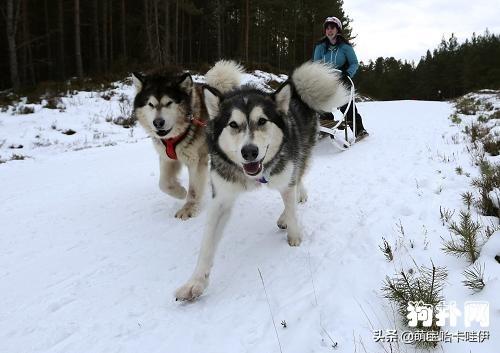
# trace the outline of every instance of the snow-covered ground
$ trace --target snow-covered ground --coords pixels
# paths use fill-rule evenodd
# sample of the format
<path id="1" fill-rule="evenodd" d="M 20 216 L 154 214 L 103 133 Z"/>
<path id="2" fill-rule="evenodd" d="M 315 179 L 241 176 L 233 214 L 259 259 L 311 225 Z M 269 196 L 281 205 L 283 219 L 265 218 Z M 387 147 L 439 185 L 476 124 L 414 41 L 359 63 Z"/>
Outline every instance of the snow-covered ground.
<path id="1" fill-rule="evenodd" d="M 43 352 L 215 352 L 280 352 L 271 317 L 275 320 L 282 352 L 389 352 L 389 345 L 373 341 L 373 330 L 404 329 L 380 289 L 386 276 L 421 265 L 445 266 L 449 272 L 443 296 L 462 310 L 466 301 L 489 301 L 489 328 L 482 328 L 476 323 L 467 329 L 461 316 L 456 327 L 443 327 L 448 332 L 489 330 L 490 338 L 482 343 L 441 343 L 442 352 L 498 352 L 500 333 L 500 265 L 493 258 L 500 253 L 500 231 L 493 235 L 482 249 L 480 263 L 484 263 L 486 287 L 474 296 L 461 282 L 468 262 L 443 253 L 441 237 L 449 239 L 449 232 L 440 219 L 440 207 L 458 211 L 464 208 L 461 193 L 473 190 L 469 183 L 479 173 L 471 158 L 461 128 L 448 119 L 454 108 L 449 103 L 408 101 L 359 103 L 359 108 L 370 136 L 346 152 L 339 152 L 324 138 L 314 150 L 313 162 L 306 180 L 310 200 L 298 208 L 305 239 L 299 248 L 288 247 L 285 233 L 275 226 L 283 207 L 279 194 L 264 187 L 257 192 L 243 195 L 237 202 L 217 255 L 210 286 L 198 301 L 191 303 L 174 302 L 173 291 L 189 277 L 195 264 L 209 204 L 208 191 L 199 217 L 183 222 L 173 217 L 181 202 L 159 192 L 157 156 L 140 127 L 125 129 L 105 117 L 117 118 L 126 107 L 119 104 L 132 99 L 133 89 L 121 84 L 109 101 L 102 99 L 98 93 L 82 93 L 64 100 L 65 112 L 35 106 L 34 115 L 12 115 L 10 110 L 0 114 L 0 159 L 9 160 L 12 154 L 29 156 L 24 160 L 0 163 L 0 353 Z M 387 262 L 379 249 L 383 236 L 393 247 L 395 261 Z M 393 343 L 392 351 L 413 352 L 413 346 Z M 482 224 L 499 223 L 496 219 L 476 216 Z M 69 129 L 76 131 L 72 136 L 61 133 Z M 263 275 L 268 302 L 258 270 Z M 183 170 L 182 181 L 187 183 L 187 172 Z"/>

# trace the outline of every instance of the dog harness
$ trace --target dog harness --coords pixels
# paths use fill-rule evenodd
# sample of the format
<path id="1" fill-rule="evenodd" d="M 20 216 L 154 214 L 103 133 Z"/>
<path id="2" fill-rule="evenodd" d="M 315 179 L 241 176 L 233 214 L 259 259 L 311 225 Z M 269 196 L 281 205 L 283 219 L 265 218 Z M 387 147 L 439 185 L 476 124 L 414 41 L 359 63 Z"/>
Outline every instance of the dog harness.
<path id="1" fill-rule="evenodd" d="M 189 131 L 189 127 L 184 133 L 175 137 L 166 139 L 162 139 L 160 140 L 163 144 L 165 146 L 167 157 L 173 160 L 178 160 L 177 155 L 175 149 L 175 148 L 187 135 Z"/>
<path id="2" fill-rule="evenodd" d="M 175 137 L 166 139 L 162 139 L 160 140 L 165 147 L 166 153 L 168 157 L 173 160 L 178 160 L 177 155 L 175 149 L 178 144 L 183 141 L 183 140 L 187 135 L 190 129 L 189 130 L 189 125 L 185 132 Z M 206 122 L 194 117 L 190 113 L 190 122 L 199 127 L 206 127 Z"/>

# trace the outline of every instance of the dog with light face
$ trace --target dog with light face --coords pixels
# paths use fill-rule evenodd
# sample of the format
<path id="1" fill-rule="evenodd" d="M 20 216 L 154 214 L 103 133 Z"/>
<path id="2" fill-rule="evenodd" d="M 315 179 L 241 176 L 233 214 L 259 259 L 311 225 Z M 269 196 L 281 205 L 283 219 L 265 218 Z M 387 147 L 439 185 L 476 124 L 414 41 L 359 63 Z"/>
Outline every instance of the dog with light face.
<path id="1" fill-rule="evenodd" d="M 341 83 L 338 73 L 323 64 L 308 62 L 296 69 L 289 80 L 285 82 L 272 94 L 255 88 L 243 87 L 224 94 L 215 89 L 208 87 L 204 87 L 204 100 L 210 119 L 207 130 L 211 169 L 210 173 L 213 199 L 207 217 L 207 222 L 196 268 L 188 282 L 176 291 L 176 300 L 193 300 L 202 294 L 207 287 L 217 245 L 221 238 L 233 205 L 238 194 L 258 188 L 264 184 L 280 192 L 285 207 L 277 222 L 278 227 L 287 230 L 287 238 L 289 246 L 299 246 L 302 240 L 302 232 L 297 219 L 297 202 L 306 202 L 307 194 L 302 182 L 318 132 L 317 111 L 330 111 L 348 102 L 348 91 Z"/>
<path id="2" fill-rule="evenodd" d="M 195 84 L 190 74 L 185 72 L 169 71 L 165 71 L 148 75 L 136 73 L 132 75 L 133 81 L 136 88 L 136 96 L 134 100 L 134 112 L 139 122 L 152 139 L 153 145 L 159 156 L 159 167 L 160 171 L 159 186 L 162 191 L 175 198 L 186 199 L 185 204 L 176 212 L 175 217 L 185 220 L 198 214 L 202 197 L 207 183 L 208 155 L 205 128 L 208 118 L 203 99 L 202 84 Z M 239 87 L 241 79 L 242 67 L 231 61 L 219 61 L 206 75 L 206 80 L 208 84 L 224 92 Z M 189 185 L 187 190 L 179 183 L 178 176 L 183 164 L 188 167 Z"/>

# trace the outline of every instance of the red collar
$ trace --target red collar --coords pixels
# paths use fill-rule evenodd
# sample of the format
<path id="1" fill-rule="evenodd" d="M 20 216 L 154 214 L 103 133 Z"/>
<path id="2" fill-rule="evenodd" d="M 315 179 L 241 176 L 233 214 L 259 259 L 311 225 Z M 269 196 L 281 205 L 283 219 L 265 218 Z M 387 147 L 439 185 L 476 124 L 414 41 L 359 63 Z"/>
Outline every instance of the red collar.
<path id="1" fill-rule="evenodd" d="M 167 156 L 171 159 L 174 160 L 178 160 L 177 155 L 175 149 L 178 144 L 186 137 L 189 131 L 189 125 L 185 132 L 178 136 L 166 139 L 160 139 L 160 140 L 163 144 L 165 147 Z M 206 122 L 200 120 L 192 117 L 190 120 L 193 124 L 200 127 L 204 127 L 206 126 Z"/>

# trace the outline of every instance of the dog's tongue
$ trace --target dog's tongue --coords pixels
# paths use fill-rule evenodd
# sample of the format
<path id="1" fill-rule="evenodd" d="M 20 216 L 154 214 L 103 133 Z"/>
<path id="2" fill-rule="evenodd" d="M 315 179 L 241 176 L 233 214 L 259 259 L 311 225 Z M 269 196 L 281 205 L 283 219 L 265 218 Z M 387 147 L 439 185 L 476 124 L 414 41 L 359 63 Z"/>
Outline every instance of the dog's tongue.
<path id="1" fill-rule="evenodd" d="M 248 163 L 243 165 L 243 167 L 246 173 L 250 175 L 255 175 L 259 173 L 261 169 L 261 163 L 259 162 L 251 162 L 253 163 Z"/>

